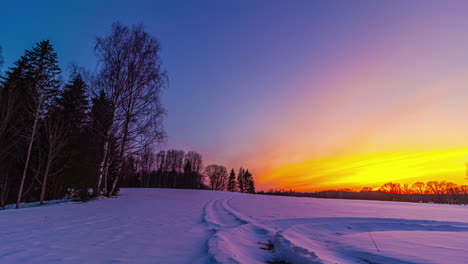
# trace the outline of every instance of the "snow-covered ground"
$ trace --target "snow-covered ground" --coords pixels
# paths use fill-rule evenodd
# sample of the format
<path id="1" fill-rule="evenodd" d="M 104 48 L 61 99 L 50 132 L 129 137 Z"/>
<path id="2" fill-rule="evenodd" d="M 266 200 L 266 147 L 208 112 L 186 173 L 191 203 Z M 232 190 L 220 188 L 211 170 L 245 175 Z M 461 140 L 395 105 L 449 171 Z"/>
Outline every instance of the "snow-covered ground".
<path id="1" fill-rule="evenodd" d="M 293 263 L 467 263 L 468 252 L 468 207 L 463 206 L 387 202 L 319 199 L 253 195 L 212 191 L 155 189 L 123 189 L 119 197 L 88 202 L 0 211 L 0 263 L 232 263 L 265 263 L 269 260 L 283 261 Z"/>

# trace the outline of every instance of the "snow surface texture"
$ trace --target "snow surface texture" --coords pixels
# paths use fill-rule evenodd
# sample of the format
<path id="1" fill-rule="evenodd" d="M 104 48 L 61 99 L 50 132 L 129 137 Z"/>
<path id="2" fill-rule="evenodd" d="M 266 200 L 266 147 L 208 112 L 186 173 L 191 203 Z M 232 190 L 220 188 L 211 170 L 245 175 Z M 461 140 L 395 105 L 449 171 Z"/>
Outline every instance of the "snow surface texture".
<path id="1" fill-rule="evenodd" d="M 468 208 L 463 206 L 347 200 L 336 200 L 255 195 L 221 192 L 192 190 L 150 189 L 122 189 L 120 197 L 88 202 L 0 211 L 0 263 L 196 263 L 241 263 L 252 264 L 275 260 L 295 263 L 466 263 L 468 256 Z"/>

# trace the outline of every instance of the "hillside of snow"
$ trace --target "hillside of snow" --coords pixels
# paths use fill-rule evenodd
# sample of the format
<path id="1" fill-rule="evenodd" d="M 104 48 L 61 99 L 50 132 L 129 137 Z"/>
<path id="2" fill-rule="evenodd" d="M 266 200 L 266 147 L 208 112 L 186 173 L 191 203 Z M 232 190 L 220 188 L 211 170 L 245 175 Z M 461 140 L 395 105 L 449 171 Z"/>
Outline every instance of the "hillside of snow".
<path id="1" fill-rule="evenodd" d="M 291 263 L 464 263 L 468 257 L 468 207 L 462 206 L 389 202 L 282 197 L 195 190 L 149 189 L 122 189 L 119 197 L 88 202 L 0 211 L 0 263 L 218 263 L 243 263 L 252 264 L 275 260 Z"/>

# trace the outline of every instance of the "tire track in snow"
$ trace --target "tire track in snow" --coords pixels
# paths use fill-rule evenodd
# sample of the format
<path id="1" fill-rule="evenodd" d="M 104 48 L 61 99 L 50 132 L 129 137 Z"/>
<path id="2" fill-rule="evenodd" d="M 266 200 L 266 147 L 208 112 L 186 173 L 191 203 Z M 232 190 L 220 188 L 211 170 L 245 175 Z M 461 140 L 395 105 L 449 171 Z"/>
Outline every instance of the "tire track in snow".
<path id="1" fill-rule="evenodd" d="M 225 207 L 225 203 L 224 199 L 219 199 L 217 200 L 212 200 L 207 203 L 204 208 L 204 220 L 210 227 L 215 228 L 231 228 L 239 226 L 248 223 L 248 222 L 240 218 Z"/>
<path id="2" fill-rule="evenodd" d="M 263 263 L 270 258 L 270 252 L 262 251 L 257 243 L 262 241 L 267 242 L 269 237 L 271 237 L 270 232 L 267 227 L 258 224 L 252 219 L 242 214 L 231 207 L 229 203 L 230 199 L 222 199 L 212 200 L 206 203 L 204 209 L 203 220 L 210 228 L 212 233 L 207 242 L 207 252 L 210 257 L 210 261 L 214 263 L 247 263 L 252 264 L 259 263 Z"/>

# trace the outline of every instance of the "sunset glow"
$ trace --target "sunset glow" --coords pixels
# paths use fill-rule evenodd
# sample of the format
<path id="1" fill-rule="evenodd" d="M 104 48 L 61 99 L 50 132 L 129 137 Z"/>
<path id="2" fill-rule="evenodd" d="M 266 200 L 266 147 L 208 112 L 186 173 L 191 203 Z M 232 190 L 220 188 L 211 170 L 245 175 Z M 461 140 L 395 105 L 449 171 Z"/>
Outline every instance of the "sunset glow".
<path id="1" fill-rule="evenodd" d="M 168 109 L 164 124 L 169 139 L 160 149 L 195 150 L 203 154 L 204 165 L 223 164 L 228 169 L 249 168 L 261 190 L 272 188 L 292 188 L 301 191 L 332 188 L 360 188 L 366 185 L 376 186 L 389 181 L 407 182 L 436 180 L 449 180 L 461 185 L 466 184 L 464 163 L 468 160 L 468 3 L 464 1 L 367 1 L 296 1 L 292 4 L 281 1 L 206 1 L 184 4 L 143 1 L 146 8 L 135 9 L 130 2 L 116 0 L 112 6 L 87 0 L 87 4 L 59 3 L 46 12 L 62 12 L 66 18 L 93 9 L 93 14 L 114 14 L 113 16 L 91 15 L 82 23 L 59 23 L 52 19 L 37 23 L 17 23 L 0 37 L 5 59 L 4 70 L 38 39 L 49 39 L 56 44 L 62 69 L 73 63 L 92 69 L 95 64 L 91 43 L 94 37 L 103 35 L 114 20 L 121 20 L 125 23 L 141 23 L 161 41 L 161 58 L 169 79 L 169 88 L 162 93 L 162 103 Z M 17 11 L 3 17 L 3 24 L 13 24 Z M 26 15 L 35 21 L 49 16 L 35 17 L 33 12 Z"/>
<path id="2" fill-rule="evenodd" d="M 366 186 L 375 188 L 386 182 L 392 181 L 402 183 L 413 183 L 417 181 L 445 180 L 463 183 L 466 169 L 465 162 L 468 158 L 468 148 L 459 148 L 457 149 L 443 149 L 428 151 L 385 152 L 381 153 L 364 154 L 345 157 L 329 158 L 308 161 L 287 166 L 265 173 L 261 180 L 271 186 L 282 186 L 287 189 L 293 189 L 299 191 L 321 190 L 334 188 L 339 189 L 345 187 L 359 189 Z"/>

